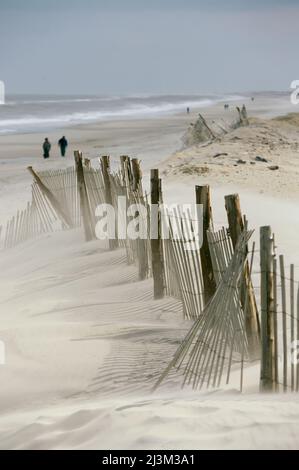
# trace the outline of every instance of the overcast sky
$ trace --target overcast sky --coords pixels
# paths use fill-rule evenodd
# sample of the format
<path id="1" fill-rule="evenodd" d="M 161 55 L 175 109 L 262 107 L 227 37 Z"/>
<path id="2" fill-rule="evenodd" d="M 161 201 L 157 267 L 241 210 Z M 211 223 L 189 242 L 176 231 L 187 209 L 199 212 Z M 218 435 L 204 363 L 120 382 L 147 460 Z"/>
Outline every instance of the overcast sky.
<path id="1" fill-rule="evenodd" d="M 299 0 L 293 0 L 114 0 L 0 0 L 0 80 L 4 80 L 8 93 L 104 94 L 152 92 L 157 93 L 218 92 L 260 90 L 287 90 L 292 80 L 299 79 L 298 45 L 299 41 Z"/>

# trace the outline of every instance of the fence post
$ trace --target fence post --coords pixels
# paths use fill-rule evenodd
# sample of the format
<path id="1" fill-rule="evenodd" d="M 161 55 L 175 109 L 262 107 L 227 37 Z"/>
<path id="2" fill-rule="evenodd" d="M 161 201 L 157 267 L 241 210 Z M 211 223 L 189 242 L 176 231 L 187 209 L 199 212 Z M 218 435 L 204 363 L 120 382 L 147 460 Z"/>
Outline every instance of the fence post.
<path id="1" fill-rule="evenodd" d="M 126 161 L 128 157 L 129 156 L 120 156 L 120 158 L 121 172 L 123 185 L 126 187 Z"/>
<path id="2" fill-rule="evenodd" d="M 82 157 L 82 153 L 78 151 L 75 151 L 74 154 L 76 170 L 78 189 L 80 200 L 81 218 L 82 216 L 83 221 L 85 236 L 86 241 L 91 241 L 94 237 L 94 232 L 92 226 L 92 221 L 86 185 L 84 177 L 84 173 Z"/>
<path id="3" fill-rule="evenodd" d="M 102 156 L 100 160 L 101 160 L 101 167 L 105 188 L 105 200 L 106 204 L 108 204 L 114 207 L 113 201 L 111 184 L 110 177 L 110 157 L 108 156 Z M 117 235 L 116 233 L 116 238 L 114 239 L 109 238 L 109 249 L 112 250 L 116 249 L 118 246 L 118 240 Z"/>
<path id="4" fill-rule="evenodd" d="M 212 229 L 213 225 L 211 202 L 210 188 L 207 184 L 203 186 L 195 186 L 196 198 L 196 204 L 203 206 L 203 241 L 202 246 L 200 250 L 200 254 L 204 287 L 204 299 L 205 305 L 207 304 L 216 292 L 216 284 L 214 276 L 213 267 L 209 247 L 207 235 L 208 230 Z"/>
<path id="5" fill-rule="evenodd" d="M 246 305 L 246 330 L 249 343 L 249 347 L 251 355 L 254 356 L 255 352 L 259 349 L 260 343 L 260 326 L 256 301 L 254 291 L 252 284 L 248 262 L 246 262 L 244 272 L 244 283 L 241 292 L 241 302 L 244 309 Z M 225 205 L 227 213 L 230 234 L 234 250 L 236 246 L 240 235 L 244 229 L 244 224 L 240 204 L 239 194 L 234 194 L 225 196 Z M 248 295 L 247 301 L 246 303 L 246 298 Z"/>
<path id="6" fill-rule="evenodd" d="M 161 216 L 159 210 L 159 205 L 161 201 L 161 181 L 159 178 L 159 170 L 154 168 L 151 172 L 151 240 L 152 262 L 152 266 L 154 285 L 154 298 L 159 299 L 164 297 L 165 282 L 164 281 L 164 273 L 163 252 L 161 236 Z"/>
<path id="7" fill-rule="evenodd" d="M 261 369 L 260 385 L 261 391 L 269 392 L 275 390 L 275 380 L 277 376 L 276 365 L 277 363 L 276 358 L 277 352 L 275 349 L 275 320 L 274 316 L 276 307 L 274 302 L 275 296 L 275 289 L 273 272 L 274 262 L 274 243 L 270 226 L 266 226 L 260 228 L 260 248 L 261 252 L 260 257 L 261 279 L 261 338 L 262 342 Z"/>
<path id="8" fill-rule="evenodd" d="M 132 164 L 133 184 L 133 190 L 139 194 L 140 195 L 142 195 L 142 172 L 140 166 L 140 162 L 138 159 L 134 158 L 133 160 L 132 158 Z"/>
<path id="9" fill-rule="evenodd" d="M 143 190 L 142 185 L 142 173 L 140 165 L 140 161 L 136 158 L 133 158 L 131 164 L 132 162 L 132 189 L 135 194 L 135 198 L 138 203 L 144 204 Z M 147 240 L 139 239 L 137 240 L 138 254 L 139 276 L 140 281 L 146 279 L 148 275 L 148 245 Z M 140 223 L 147 224 L 147 220 Z"/>
<path id="10" fill-rule="evenodd" d="M 291 346 L 293 346 L 295 339 L 295 283 L 294 278 L 295 272 L 295 268 L 294 264 L 291 264 L 290 269 L 290 305 L 291 309 L 290 313 L 291 317 L 290 316 L 291 330 Z M 291 387 L 292 391 L 295 391 L 295 370 L 294 363 L 295 362 L 291 361 Z"/>
<path id="11" fill-rule="evenodd" d="M 131 165 L 131 161 L 129 156 L 122 156 L 120 157 L 121 171 L 123 182 L 123 183 L 128 193 L 132 184 L 133 178 Z"/>
<path id="12" fill-rule="evenodd" d="M 297 345 L 299 345 L 299 288 L 298 286 L 297 293 L 297 306 L 296 331 L 296 335 Z M 298 392 L 299 390 L 299 361 L 297 361 L 296 368 L 296 392 Z"/>
<path id="13" fill-rule="evenodd" d="M 55 210 L 57 214 L 68 227 L 71 228 L 73 227 L 73 224 L 69 214 L 67 214 L 61 206 L 61 205 L 54 195 L 52 193 L 42 181 L 38 175 L 33 169 L 30 165 L 27 169 L 32 175 L 37 184 L 41 191 L 48 199 L 51 204 Z"/>
<path id="14" fill-rule="evenodd" d="M 232 241 L 234 249 L 237 243 L 237 242 L 240 235 L 244 229 L 244 224 L 240 204 L 239 194 L 234 194 L 225 196 L 225 206 L 227 213 L 229 228 L 230 234 Z"/>
<path id="15" fill-rule="evenodd" d="M 280 254 L 279 258 L 280 266 L 281 294 L 282 313 L 283 343 L 283 388 L 284 392 L 287 392 L 288 384 L 288 355 L 287 332 L 287 307 L 286 288 L 285 265 L 284 260 L 284 256 Z"/>
<path id="16" fill-rule="evenodd" d="M 89 169 L 91 168 L 91 163 L 90 159 L 86 158 L 84 158 L 84 166 Z"/>

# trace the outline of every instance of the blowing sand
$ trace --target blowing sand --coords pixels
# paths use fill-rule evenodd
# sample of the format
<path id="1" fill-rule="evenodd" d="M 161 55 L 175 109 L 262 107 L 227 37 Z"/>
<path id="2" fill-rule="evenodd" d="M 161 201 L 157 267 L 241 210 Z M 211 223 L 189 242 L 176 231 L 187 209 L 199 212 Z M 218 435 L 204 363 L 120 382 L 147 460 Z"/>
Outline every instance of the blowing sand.
<path id="1" fill-rule="evenodd" d="M 299 449 L 299 398 L 295 395 L 258 395 L 259 367 L 254 365 L 245 370 L 245 393 L 239 394 L 239 376 L 235 377 L 229 387 L 216 391 L 194 393 L 188 389 L 181 391 L 179 379 L 172 375 L 159 391 L 152 395 L 150 389 L 169 361 L 191 323 L 183 320 L 180 303 L 170 298 L 159 301 L 152 300 L 152 280 L 138 282 L 136 267 L 127 265 L 124 252 L 120 250 L 110 253 L 100 240 L 85 244 L 81 230 L 52 234 L 1 253 L 0 270 L 0 339 L 6 345 L 6 364 L 0 367 L 1 381 L 0 396 L 1 410 L 0 433 L 0 449 L 216 449 Z M 47 134 L 54 143 L 61 134 L 66 134 L 71 142 L 68 158 L 62 160 L 55 149 L 49 162 L 41 161 L 40 144 L 44 136 L 34 135 L 0 137 L 0 201 L 0 225 L 27 201 L 30 191 L 30 176 L 24 169 L 31 164 L 38 169 L 64 167 L 72 163 L 71 150 L 80 147 L 88 158 L 95 159 L 99 154 L 110 153 L 115 158 L 122 153 L 142 158 L 146 180 L 149 168 L 158 165 L 165 173 L 165 199 L 170 202 L 194 201 L 194 184 L 211 183 L 216 225 L 225 224 L 223 197 L 228 192 L 240 192 L 242 204 L 252 227 L 256 228 L 263 224 L 271 224 L 278 235 L 278 244 L 291 261 L 299 260 L 297 237 L 299 226 L 296 182 L 299 135 L 295 118 L 272 119 L 291 110 L 287 101 L 267 96 L 248 104 L 251 121 L 250 128 L 239 129 L 210 146 L 182 150 L 181 136 L 195 115 L 180 115 L 149 120 L 111 122 L 78 127 Z M 200 112 L 216 118 L 223 115 L 223 107 L 216 106 Z M 265 157 L 270 162 L 250 164 L 257 155 Z M 229 155 L 214 159 L 213 155 L 221 151 Z M 268 170 L 269 165 L 279 165 L 279 170 Z M 247 162 L 235 166 L 237 158 Z M 206 167 L 209 171 L 201 173 L 200 167 Z"/>

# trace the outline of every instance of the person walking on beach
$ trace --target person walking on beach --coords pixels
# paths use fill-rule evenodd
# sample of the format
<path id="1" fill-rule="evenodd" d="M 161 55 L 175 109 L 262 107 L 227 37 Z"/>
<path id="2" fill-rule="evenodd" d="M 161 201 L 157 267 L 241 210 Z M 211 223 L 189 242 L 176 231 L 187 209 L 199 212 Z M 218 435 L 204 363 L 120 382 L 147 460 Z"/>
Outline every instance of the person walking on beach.
<path id="1" fill-rule="evenodd" d="M 62 157 L 66 156 L 65 155 L 68 144 L 68 142 L 64 135 L 59 141 L 58 144 L 60 148 L 61 154 Z"/>
<path id="2" fill-rule="evenodd" d="M 44 155 L 43 153 L 44 159 L 46 159 L 50 157 L 51 144 L 48 139 L 49 138 L 45 138 L 45 140 L 43 145 L 43 149 Z"/>

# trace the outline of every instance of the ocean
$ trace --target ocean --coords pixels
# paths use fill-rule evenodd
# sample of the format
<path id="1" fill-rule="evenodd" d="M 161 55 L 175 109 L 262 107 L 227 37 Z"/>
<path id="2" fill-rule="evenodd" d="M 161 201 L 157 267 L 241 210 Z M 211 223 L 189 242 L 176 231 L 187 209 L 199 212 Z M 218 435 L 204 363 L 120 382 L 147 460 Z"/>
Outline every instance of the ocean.
<path id="1" fill-rule="evenodd" d="M 145 95 L 140 95 L 126 96 L 77 96 L 29 95 L 15 95 L 7 96 L 5 104 L 0 105 L 0 134 L 28 133 L 45 131 L 77 124 L 107 120 L 142 118 L 178 113 L 184 111 L 187 107 L 191 109 L 205 107 L 218 102 L 232 101 L 240 99 L 240 95 Z"/>

